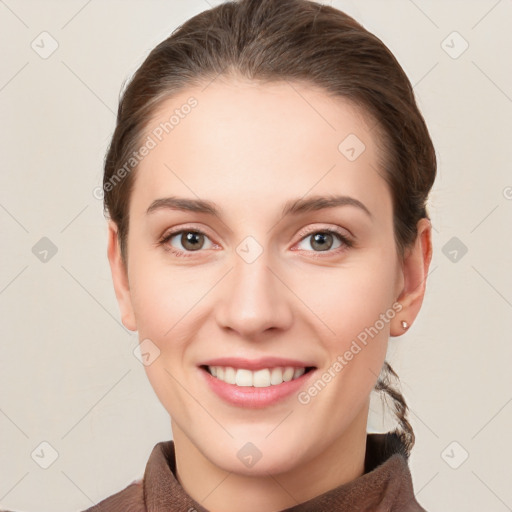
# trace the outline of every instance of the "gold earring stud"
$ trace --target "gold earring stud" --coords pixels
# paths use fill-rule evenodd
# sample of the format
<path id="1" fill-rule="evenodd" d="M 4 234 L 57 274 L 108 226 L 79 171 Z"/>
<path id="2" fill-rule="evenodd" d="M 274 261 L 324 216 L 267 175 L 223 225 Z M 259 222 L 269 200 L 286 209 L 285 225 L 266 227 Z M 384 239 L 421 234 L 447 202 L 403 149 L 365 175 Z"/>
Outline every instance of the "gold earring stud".
<path id="1" fill-rule="evenodd" d="M 401 321 L 402 328 L 405 330 L 409 327 L 409 324 L 405 321 Z"/>

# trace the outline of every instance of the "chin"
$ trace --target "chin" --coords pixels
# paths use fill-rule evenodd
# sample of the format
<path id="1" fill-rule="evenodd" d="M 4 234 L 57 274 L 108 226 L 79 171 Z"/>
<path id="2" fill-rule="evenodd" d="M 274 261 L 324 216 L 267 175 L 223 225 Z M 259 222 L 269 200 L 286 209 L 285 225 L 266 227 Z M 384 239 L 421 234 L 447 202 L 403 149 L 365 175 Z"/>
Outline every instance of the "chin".
<path id="1" fill-rule="evenodd" d="M 239 439 L 230 439 L 223 443 L 199 447 L 205 456 L 216 466 L 225 471 L 248 476 L 265 476 L 287 472 L 293 469 L 301 463 L 302 449 L 298 450 L 298 446 L 286 443 L 283 439 L 268 440 L 258 440 L 262 438 L 252 437 L 248 435 L 245 442 Z"/>

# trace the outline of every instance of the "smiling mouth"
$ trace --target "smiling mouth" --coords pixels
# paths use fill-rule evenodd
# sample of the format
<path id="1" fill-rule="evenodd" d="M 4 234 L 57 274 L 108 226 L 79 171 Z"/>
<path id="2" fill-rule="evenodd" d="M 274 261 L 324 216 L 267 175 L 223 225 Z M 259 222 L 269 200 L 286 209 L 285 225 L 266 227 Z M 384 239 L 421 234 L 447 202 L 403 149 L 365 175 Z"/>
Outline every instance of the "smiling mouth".
<path id="1" fill-rule="evenodd" d="M 212 366 L 202 365 L 201 368 L 207 372 L 213 377 L 226 383 L 241 387 L 255 387 L 262 388 L 279 385 L 299 378 L 303 375 L 315 369 L 315 367 L 295 367 L 289 366 L 265 368 L 254 371 L 247 369 L 224 366 Z"/>

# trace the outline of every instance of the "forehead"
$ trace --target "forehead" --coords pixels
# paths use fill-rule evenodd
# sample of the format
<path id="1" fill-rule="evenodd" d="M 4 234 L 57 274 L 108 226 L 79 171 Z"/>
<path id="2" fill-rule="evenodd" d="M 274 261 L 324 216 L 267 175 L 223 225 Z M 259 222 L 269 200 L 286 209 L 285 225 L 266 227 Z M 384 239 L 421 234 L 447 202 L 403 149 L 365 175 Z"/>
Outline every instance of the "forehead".
<path id="1" fill-rule="evenodd" d="M 264 200 L 269 210 L 275 200 L 276 208 L 282 205 L 284 198 L 301 197 L 307 194 L 341 193 L 355 196 L 377 212 L 384 214 L 391 204 L 388 190 L 379 167 L 379 151 L 376 131 L 372 131 L 373 122 L 366 114 L 348 100 L 332 97 L 318 87 L 287 81 L 264 84 L 242 80 L 219 78 L 204 86 L 186 89 L 164 101 L 147 124 L 144 140 L 150 142 L 151 148 L 139 164 L 132 200 L 133 207 L 141 213 L 154 199 L 168 195 L 202 198 L 248 210 Z"/>

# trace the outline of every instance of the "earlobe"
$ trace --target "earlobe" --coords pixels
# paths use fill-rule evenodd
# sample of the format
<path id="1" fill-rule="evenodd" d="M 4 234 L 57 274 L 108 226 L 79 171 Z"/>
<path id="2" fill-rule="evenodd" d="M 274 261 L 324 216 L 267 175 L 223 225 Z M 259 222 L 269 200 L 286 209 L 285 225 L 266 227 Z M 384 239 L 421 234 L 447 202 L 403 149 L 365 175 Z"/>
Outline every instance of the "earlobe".
<path id="1" fill-rule="evenodd" d="M 396 300 L 402 305 L 402 309 L 396 316 L 391 326 L 391 336 L 398 336 L 405 333 L 409 328 L 418 314 L 422 304 L 426 287 L 426 281 L 432 256 L 431 225 L 430 219 L 423 218 L 418 222 L 417 229 L 417 235 L 415 243 L 407 251 L 402 265 L 403 279 L 403 287 L 402 291 Z"/>
<path id="2" fill-rule="evenodd" d="M 137 328 L 131 300 L 131 296 L 126 265 L 122 259 L 118 237 L 118 230 L 116 225 L 113 221 L 109 221 L 108 230 L 108 244 L 107 253 L 110 266 L 113 283 L 116 296 L 119 306 L 123 325 L 128 329 L 136 332 Z"/>

